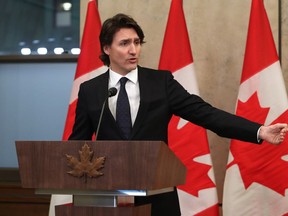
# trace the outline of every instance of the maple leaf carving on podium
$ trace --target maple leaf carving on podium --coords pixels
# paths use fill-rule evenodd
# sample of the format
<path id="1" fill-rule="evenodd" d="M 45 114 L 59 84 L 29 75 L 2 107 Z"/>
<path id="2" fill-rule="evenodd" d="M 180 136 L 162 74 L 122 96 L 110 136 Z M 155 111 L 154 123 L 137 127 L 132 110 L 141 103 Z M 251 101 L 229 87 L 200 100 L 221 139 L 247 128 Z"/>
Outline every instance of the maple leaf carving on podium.
<path id="1" fill-rule="evenodd" d="M 72 170 L 67 172 L 69 174 L 75 177 L 83 177 L 85 178 L 85 182 L 87 181 L 87 177 L 93 178 L 94 177 L 98 177 L 103 175 L 104 174 L 98 170 L 102 169 L 104 167 L 105 157 L 96 157 L 96 158 L 92 160 L 94 152 L 90 150 L 90 147 L 89 147 L 86 142 L 79 151 L 80 161 L 75 157 L 70 155 L 66 154 L 66 158 L 68 163 L 68 166 L 72 168 Z"/>

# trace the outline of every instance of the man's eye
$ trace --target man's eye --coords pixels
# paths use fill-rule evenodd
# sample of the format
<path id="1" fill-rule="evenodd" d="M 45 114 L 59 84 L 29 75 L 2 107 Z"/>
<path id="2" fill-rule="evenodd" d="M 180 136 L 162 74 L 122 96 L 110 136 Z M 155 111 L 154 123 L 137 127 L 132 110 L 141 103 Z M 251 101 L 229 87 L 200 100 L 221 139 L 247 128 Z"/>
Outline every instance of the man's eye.
<path id="1" fill-rule="evenodd" d="M 127 46 L 128 44 L 128 42 L 124 41 L 125 42 L 121 42 L 120 45 L 123 46 Z"/>

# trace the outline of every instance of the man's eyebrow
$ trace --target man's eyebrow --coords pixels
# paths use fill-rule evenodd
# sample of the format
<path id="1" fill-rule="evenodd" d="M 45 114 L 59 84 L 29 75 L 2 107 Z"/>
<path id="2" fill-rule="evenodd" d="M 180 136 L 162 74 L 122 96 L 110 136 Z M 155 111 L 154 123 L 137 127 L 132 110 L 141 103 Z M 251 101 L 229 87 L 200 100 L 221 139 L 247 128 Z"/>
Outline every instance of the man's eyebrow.
<path id="1" fill-rule="evenodd" d="M 140 38 L 136 37 L 138 38 L 129 38 L 120 40 L 120 42 L 129 42 L 136 41 L 140 41 Z"/>
<path id="2" fill-rule="evenodd" d="M 123 39 L 119 41 L 123 42 L 129 42 L 133 40 L 129 38 L 127 39 Z"/>

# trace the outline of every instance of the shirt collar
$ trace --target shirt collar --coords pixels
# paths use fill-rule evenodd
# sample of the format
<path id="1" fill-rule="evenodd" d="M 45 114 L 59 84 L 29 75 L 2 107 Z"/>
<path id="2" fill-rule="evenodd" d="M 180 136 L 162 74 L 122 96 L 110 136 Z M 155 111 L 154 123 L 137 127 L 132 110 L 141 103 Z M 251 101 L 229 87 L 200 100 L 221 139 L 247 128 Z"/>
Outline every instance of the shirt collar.
<path id="1" fill-rule="evenodd" d="M 116 86 L 116 85 L 118 82 L 123 76 L 117 73 L 111 69 L 109 69 L 110 85 L 111 87 Z M 133 70 L 128 73 L 125 77 L 126 77 L 132 82 L 135 84 L 137 83 L 138 79 L 138 67 L 135 67 L 137 68 Z"/>

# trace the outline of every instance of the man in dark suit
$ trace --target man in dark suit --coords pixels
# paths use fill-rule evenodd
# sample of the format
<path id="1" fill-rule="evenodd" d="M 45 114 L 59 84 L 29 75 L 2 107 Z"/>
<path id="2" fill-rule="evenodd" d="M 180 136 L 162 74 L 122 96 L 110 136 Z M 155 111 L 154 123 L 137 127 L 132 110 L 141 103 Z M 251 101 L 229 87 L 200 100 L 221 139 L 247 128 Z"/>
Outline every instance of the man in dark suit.
<path id="1" fill-rule="evenodd" d="M 103 24 L 100 36 L 101 49 L 102 53 L 100 57 L 104 64 L 109 66 L 109 70 L 105 73 L 84 83 L 80 87 L 75 122 L 70 140 L 91 140 L 93 134 L 97 131 L 97 140 L 154 140 L 167 142 L 168 124 L 173 114 L 214 132 L 220 136 L 249 142 L 258 143 L 264 140 L 273 144 L 278 144 L 283 141 L 287 131 L 287 124 L 278 124 L 267 126 L 263 126 L 259 124 L 215 108 L 196 95 L 191 95 L 174 79 L 172 74 L 168 71 L 160 71 L 142 67 L 138 65 L 138 61 L 142 44 L 144 43 L 144 35 L 140 26 L 129 16 L 123 14 L 119 14 L 106 20 Z M 137 198 L 135 203 L 147 203 L 152 202 L 152 216 L 176 216 L 180 215 L 177 192 L 173 192 L 146 198 Z M 118 116 L 118 100 L 126 89 L 124 95 L 129 101 L 128 107 L 129 121 L 123 127 L 118 119 L 124 116 L 123 111 Z M 98 132 L 97 130 L 98 124 L 103 102 L 107 99 L 108 90 L 113 87 L 117 88 L 118 92 L 115 96 L 109 98 L 103 113 L 103 118 Z M 121 77 L 126 77 L 123 85 L 124 90 L 121 90 Z"/>

